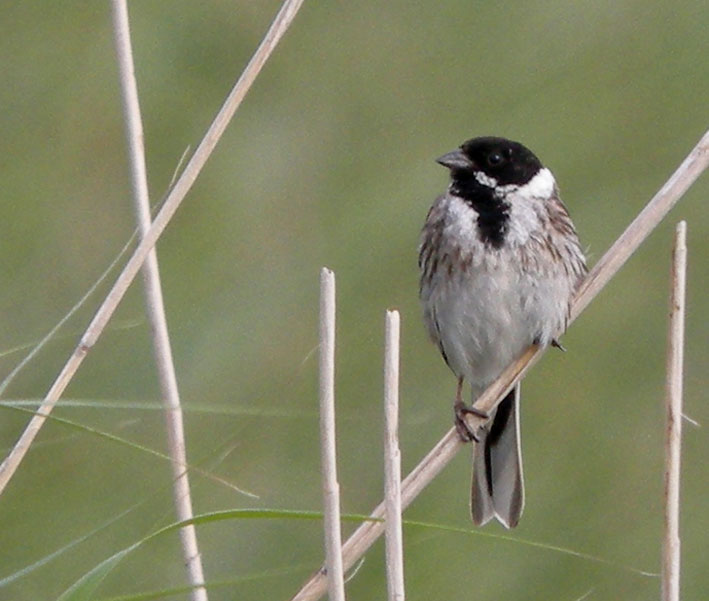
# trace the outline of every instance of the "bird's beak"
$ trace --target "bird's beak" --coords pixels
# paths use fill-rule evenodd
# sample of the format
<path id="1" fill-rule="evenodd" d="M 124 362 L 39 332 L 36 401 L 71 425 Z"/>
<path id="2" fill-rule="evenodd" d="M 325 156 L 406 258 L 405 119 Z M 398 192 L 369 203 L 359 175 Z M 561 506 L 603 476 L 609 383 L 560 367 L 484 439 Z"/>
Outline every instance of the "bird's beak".
<path id="1" fill-rule="evenodd" d="M 468 169 L 473 167 L 473 162 L 465 155 L 461 149 L 456 149 L 436 159 L 436 162 L 452 170 L 455 169 Z"/>

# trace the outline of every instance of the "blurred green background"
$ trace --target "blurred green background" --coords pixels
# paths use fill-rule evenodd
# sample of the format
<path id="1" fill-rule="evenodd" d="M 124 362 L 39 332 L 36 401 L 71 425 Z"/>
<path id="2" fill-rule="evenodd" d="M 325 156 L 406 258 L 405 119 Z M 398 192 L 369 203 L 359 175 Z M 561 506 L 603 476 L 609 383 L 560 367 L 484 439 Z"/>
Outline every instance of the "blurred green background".
<path id="1" fill-rule="evenodd" d="M 433 159 L 475 135 L 500 134 L 524 142 L 554 171 L 593 265 L 707 130 L 709 4 L 704 1 L 451 2 L 307 2 L 257 82 L 158 247 L 170 329 L 186 417 L 189 459 L 205 472 L 192 474 L 196 512 L 252 507 L 321 509 L 317 423 L 317 273 L 324 264 L 336 271 L 338 288 L 338 442 L 343 510 L 367 514 L 382 496 L 382 362 L 384 309 L 396 306 L 402 313 L 401 445 L 407 473 L 451 425 L 454 381 L 422 328 L 417 297 L 416 244 L 426 211 L 448 177 Z M 470 535 L 409 527 L 405 531 L 407 596 L 411 601 L 480 599 L 637 600 L 659 599 L 659 579 L 634 575 L 622 566 L 658 571 L 662 523 L 664 355 L 671 237 L 677 220 L 688 220 L 690 250 L 686 360 L 686 412 L 705 427 L 685 426 L 682 486 L 683 589 L 686 600 L 708 597 L 707 407 L 709 177 L 705 175 L 565 336 L 566 354 L 549 353 L 525 381 L 522 420 L 528 505 L 514 536 L 608 559 L 606 565 L 486 535 L 506 533 L 494 524 L 475 534 L 468 516 L 470 453 L 462 451 L 404 516 L 472 530 Z M 36 342 L 70 309 L 113 259 L 134 229 L 109 2 L 10 2 L 0 4 L 0 131 L 3 217 L 0 221 L 0 349 Z M 173 520 L 169 464 L 147 453 L 56 422 L 48 424 L 0 500 L 0 578 L 7 577 L 130 510 L 127 514 L 34 572 L 0 587 L 0 600 L 53 599 L 99 561 Z M 280 6 L 278 2 L 145 0 L 130 5 L 153 203 L 162 199 L 185 148 L 195 147 Z M 167 447 L 139 279 L 64 396 L 90 402 L 88 407 L 60 405 L 55 414 L 162 452 Z M 208 581 L 239 580 L 209 591 L 211 600 L 288 599 L 323 558 L 320 522 L 230 520 L 198 529 Z M 174 533 L 152 541 L 128 556 L 100 587 L 97 599 L 167 589 L 185 584 L 178 538 Z M 35 399 L 45 394 L 115 274 L 6 391 L 6 399 Z M 350 599 L 383 599 L 386 591 L 381 540 L 347 587 Z M 0 445 L 4 457 L 29 417 L 0 406 Z M 3 377 L 21 360 L 23 351 L 0 358 Z M 258 500 L 241 495 L 209 473 L 257 494 Z"/>

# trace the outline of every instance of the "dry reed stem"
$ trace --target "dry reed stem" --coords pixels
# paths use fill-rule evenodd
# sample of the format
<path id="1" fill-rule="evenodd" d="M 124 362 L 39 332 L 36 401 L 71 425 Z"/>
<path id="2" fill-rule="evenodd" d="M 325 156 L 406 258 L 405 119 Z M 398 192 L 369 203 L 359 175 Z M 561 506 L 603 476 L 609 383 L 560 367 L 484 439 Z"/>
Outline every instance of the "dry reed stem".
<path id="1" fill-rule="evenodd" d="M 330 269 L 322 268 L 320 276 L 319 368 L 320 426 L 323 498 L 324 502 L 324 527 L 326 558 L 325 563 L 328 575 L 329 601 L 345 601 L 344 584 L 344 573 L 342 561 L 340 507 L 339 484 L 337 478 L 336 448 L 335 399 L 335 275 Z"/>
<path id="2" fill-rule="evenodd" d="M 387 311 L 385 333 L 384 391 L 385 435 L 384 450 L 385 472 L 385 535 L 388 601 L 405 601 L 403 561 L 402 513 L 401 500 L 401 458 L 398 437 L 399 397 L 399 360 L 400 320 L 399 311 Z"/>
<path id="3" fill-rule="evenodd" d="M 169 193 L 163 205 L 98 310 L 76 348 L 50 388 L 44 400 L 9 454 L 0 466 L 0 495 L 2 493 L 24 457 L 42 426 L 83 361 L 88 351 L 98 339 L 149 253 L 169 223 L 219 141 L 231 119 L 265 63 L 292 22 L 304 0 L 285 0 L 279 12 L 255 53 L 236 83 L 175 185 Z"/>
<path id="4" fill-rule="evenodd" d="M 173 496 L 178 521 L 187 521 L 193 519 L 193 514 L 187 466 L 186 446 L 182 411 L 164 306 L 156 249 L 152 248 L 148 254 L 142 268 L 147 317 L 150 323 L 155 360 L 165 413 L 169 453 L 173 472 Z M 151 224 L 150 205 L 146 170 L 143 129 L 132 50 L 127 0 L 112 0 L 115 42 L 131 173 L 131 178 L 135 211 L 141 237 L 145 235 Z M 189 524 L 179 530 L 184 560 L 193 601 L 208 601 L 207 591 L 204 587 L 205 578 L 194 524 Z"/>
<path id="5" fill-rule="evenodd" d="M 680 472 L 683 382 L 683 360 L 687 253 L 686 242 L 686 223 L 682 221 L 677 225 L 674 242 L 671 275 L 671 284 L 666 373 L 666 417 L 664 495 L 665 504 L 664 521 L 665 529 L 664 533 L 662 565 L 662 601 L 680 601 L 680 549 L 679 526 L 680 504 Z"/>
<path id="6" fill-rule="evenodd" d="M 569 323 L 573 322 L 618 271 L 666 215 L 709 164 L 709 132 L 708 130 L 673 174 L 587 275 L 572 303 Z M 411 502 L 465 445 L 458 436 L 455 428 L 451 428 L 402 482 L 402 508 L 406 508 Z M 504 396 L 540 357 L 544 350 L 531 346 L 514 364 L 510 365 L 492 385 L 479 398 L 473 406 L 490 413 Z M 368 521 L 361 524 L 343 545 L 343 560 L 346 571 L 354 564 L 384 531 L 383 522 Z M 312 601 L 321 597 L 326 588 L 326 577 L 321 568 L 313 574 L 291 601 Z M 380 503 L 369 516 L 381 520 L 385 515 L 384 503 Z M 471 423 L 477 428 L 481 423 L 480 419 L 470 415 Z"/>

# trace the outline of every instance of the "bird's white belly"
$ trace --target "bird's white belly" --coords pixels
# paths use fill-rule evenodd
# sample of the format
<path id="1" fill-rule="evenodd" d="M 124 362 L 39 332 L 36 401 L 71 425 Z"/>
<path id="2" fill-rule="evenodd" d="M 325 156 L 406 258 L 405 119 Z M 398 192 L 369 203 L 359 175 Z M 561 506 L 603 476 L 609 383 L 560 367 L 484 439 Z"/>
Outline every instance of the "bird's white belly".
<path id="1" fill-rule="evenodd" d="M 524 275 L 516 270 L 496 271 L 490 273 L 484 272 L 437 287 L 431 298 L 441 345 L 451 369 L 459 376 L 463 376 L 472 386 L 474 396 L 483 392 L 488 385 L 534 341 L 547 345 L 563 326 L 570 292 L 563 278 L 540 278 L 538 274 Z"/>

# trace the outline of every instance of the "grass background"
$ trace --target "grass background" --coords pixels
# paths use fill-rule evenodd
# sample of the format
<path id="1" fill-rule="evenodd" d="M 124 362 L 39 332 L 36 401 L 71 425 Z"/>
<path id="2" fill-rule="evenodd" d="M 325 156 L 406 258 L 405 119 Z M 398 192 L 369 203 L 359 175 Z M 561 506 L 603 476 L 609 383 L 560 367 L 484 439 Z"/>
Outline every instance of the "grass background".
<path id="1" fill-rule="evenodd" d="M 186 420 L 190 462 L 260 496 L 255 501 L 204 475 L 192 474 L 196 512 L 253 507 L 320 509 L 316 369 L 318 270 L 324 264 L 336 271 L 338 284 L 338 446 L 344 511 L 367 514 L 381 496 L 383 311 L 394 306 L 402 312 L 402 467 L 407 472 L 451 425 L 454 379 L 424 335 L 417 298 L 416 243 L 429 204 L 446 185 L 447 175 L 433 160 L 471 136 L 493 134 L 515 138 L 530 146 L 555 173 L 593 265 L 693 146 L 707 127 L 709 6 L 705 2 L 477 3 L 450 0 L 436 3 L 306 3 L 157 248 Z M 685 411 L 705 426 L 709 320 L 707 243 L 709 180 L 704 176 L 563 339 L 569 353 L 549 353 L 524 383 L 523 424 L 528 506 L 515 536 L 609 558 L 611 567 L 503 540 L 411 527 L 405 530 L 407 595 L 411 599 L 549 599 L 634 600 L 659 598 L 659 580 L 631 575 L 622 565 L 657 571 L 660 557 L 664 361 L 670 244 L 675 221 L 688 220 L 689 273 Z M 0 8 L 0 133 L 3 215 L 0 225 L 0 349 L 9 349 L 39 339 L 65 314 L 112 260 L 134 229 L 108 2 L 5 3 Z M 11 574 L 133 508 L 128 514 L 41 568 L 0 588 L 0 600 L 53 599 L 96 563 L 173 519 L 168 464 L 147 453 L 56 422 L 48 424 L 0 500 L 0 579 Z M 185 147 L 195 146 L 278 9 L 278 2 L 144 0 L 130 5 L 153 203 L 162 198 Z M 67 399 L 91 400 L 90 407 L 59 406 L 56 415 L 161 451 L 166 447 L 150 341 L 138 283 L 66 392 Z M 243 579 L 210 591 L 210 599 L 288 599 L 322 559 L 321 529 L 318 521 L 234 520 L 199 527 L 198 535 L 209 581 Z M 698 600 L 709 593 L 706 553 L 709 442 L 704 429 L 685 427 L 682 514 L 684 598 Z M 102 585 L 98 598 L 180 587 L 185 581 L 176 533 L 151 541 L 124 560 Z M 408 518 L 467 528 L 470 459 L 462 452 L 406 513 Z M 99 293 L 9 388 L 7 399 L 34 399 L 45 393 L 101 298 Z M 383 598 L 385 587 L 381 541 L 347 588 L 352 599 Z M 0 448 L 6 454 L 27 421 L 27 415 L 0 407 Z M 23 355 L 13 352 L 0 357 L 2 373 L 9 373 Z M 483 533 L 504 533 L 494 524 Z"/>

